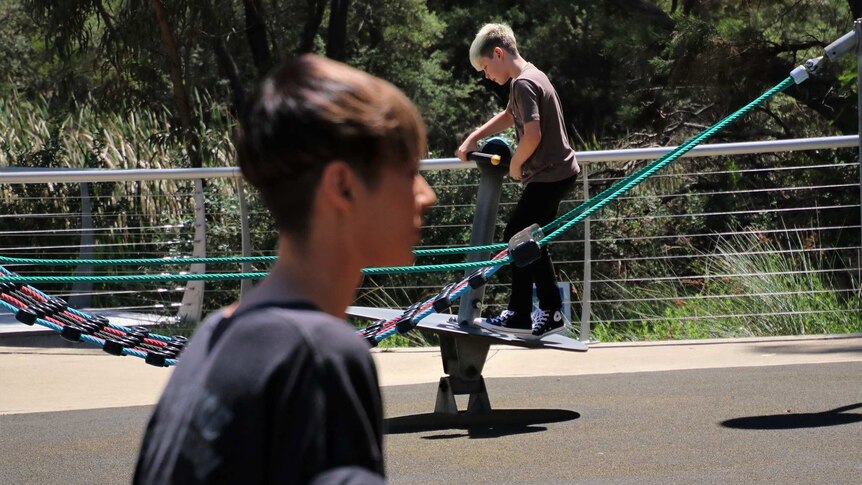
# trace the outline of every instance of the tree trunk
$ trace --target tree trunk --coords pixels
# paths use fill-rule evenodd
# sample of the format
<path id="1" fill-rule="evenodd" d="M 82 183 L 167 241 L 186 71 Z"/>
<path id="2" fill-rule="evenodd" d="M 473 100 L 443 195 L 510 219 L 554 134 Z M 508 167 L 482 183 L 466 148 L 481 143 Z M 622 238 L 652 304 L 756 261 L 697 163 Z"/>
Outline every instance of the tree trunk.
<path id="1" fill-rule="evenodd" d="M 94 5 L 98 12 L 100 17 L 104 23 L 108 34 L 107 39 L 109 39 L 111 43 L 119 42 L 119 36 L 114 26 L 112 17 L 105 7 L 101 0 L 95 0 Z M 106 49 L 105 56 L 107 60 L 114 68 L 119 73 L 123 73 L 125 70 L 120 59 L 121 57 L 115 49 Z M 104 42 L 105 37 L 103 37 Z"/>
<path id="2" fill-rule="evenodd" d="M 161 0 L 150 0 L 158 23 L 169 64 L 169 68 L 173 89 L 173 97 L 178 110 L 184 132 L 188 154 L 193 168 L 202 167 L 199 138 L 194 128 L 193 119 L 189 97 L 183 80 L 181 59 Z"/>
<path id="3" fill-rule="evenodd" d="M 233 115 L 239 117 L 242 113 L 245 103 L 246 91 L 237 67 L 235 62 L 226 44 L 224 35 L 217 32 L 212 34 L 208 34 L 211 38 L 213 50 L 218 67 L 219 73 L 224 76 L 227 80 L 231 90 L 231 111 Z M 202 22 L 206 25 L 216 25 L 218 20 L 212 4 L 212 0 L 208 0 L 201 3 Z M 269 55 L 267 48 L 267 56 Z"/>
<path id="4" fill-rule="evenodd" d="M 246 93 L 243 85 L 236 65 L 222 38 L 218 37 L 213 39 L 213 44 L 216 57 L 220 70 L 227 79 L 231 88 L 232 98 L 232 111 L 236 117 L 241 117 L 245 105 Z"/>
<path id="5" fill-rule="evenodd" d="M 834 78 L 830 79 L 817 76 L 813 76 L 798 86 L 792 86 L 783 93 L 800 102 L 813 111 L 819 114 L 843 134 L 853 134 L 858 132 L 856 111 L 851 103 L 839 96 L 835 86 L 836 82 Z M 770 80 L 779 80 L 789 75 L 790 71 L 798 66 L 776 56 L 762 61 L 764 75 L 762 80 L 766 86 Z"/>
<path id="6" fill-rule="evenodd" d="M 697 0 L 685 0 L 683 4 L 683 14 L 686 15 L 690 15 L 692 11 L 695 7 L 697 2 L 695 1 Z"/>
<path id="7" fill-rule="evenodd" d="M 116 38 L 117 36 L 112 20 L 110 15 L 105 8 L 101 0 L 96 0 L 94 4 L 101 18 L 112 37 Z"/>
<path id="8" fill-rule="evenodd" d="M 255 65 L 259 76 L 264 77 L 272 67 L 273 63 L 269 47 L 268 38 L 266 27 L 262 16 L 263 8 L 260 4 L 260 0 L 243 0 L 245 16 L 245 25 L 247 38 Z"/>
<path id="9" fill-rule="evenodd" d="M 317 36 L 318 30 L 322 21 L 326 6 L 326 0 L 306 0 L 310 11 L 302 30 L 298 52 L 299 54 L 311 52 L 313 51 L 315 37 Z"/>
<path id="10" fill-rule="evenodd" d="M 326 53 L 327 57 L 335 60 L 342 61 L 346 60 L 347 22 L 349 6 L 349 0 L 331 0 L 330 8 L 329 32 Z"/>

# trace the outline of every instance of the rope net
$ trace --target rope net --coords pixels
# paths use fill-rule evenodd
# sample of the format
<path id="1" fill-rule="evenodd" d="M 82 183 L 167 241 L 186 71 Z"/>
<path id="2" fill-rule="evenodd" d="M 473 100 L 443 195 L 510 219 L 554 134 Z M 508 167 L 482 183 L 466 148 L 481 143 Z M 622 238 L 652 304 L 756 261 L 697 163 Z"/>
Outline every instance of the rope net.
<path id="1" fill-rule="evenodd" d="M 0 282 L 0 305 L 13 313 L 18 321 L 27 325 L 37 324 L 55 331 L 64 339 L 74 342 L 86 342 L 100 347 L 107 353 L 118 356 L 130 355 L 144 359 L 148 364 L 160 367 L 175 365 L 177 358 L 185 346 L 188 339 L 182 336 L 169 337 L 150 332 L 149 328 L 141 326 L 131 328 L 113 324 L 103 315 L 85 313 L 71 307 L 62 299 L 51 297 L 31 286 L 8 282 Z M 18 276 L 0 265 L 0 273 L 7 277 Z"/>

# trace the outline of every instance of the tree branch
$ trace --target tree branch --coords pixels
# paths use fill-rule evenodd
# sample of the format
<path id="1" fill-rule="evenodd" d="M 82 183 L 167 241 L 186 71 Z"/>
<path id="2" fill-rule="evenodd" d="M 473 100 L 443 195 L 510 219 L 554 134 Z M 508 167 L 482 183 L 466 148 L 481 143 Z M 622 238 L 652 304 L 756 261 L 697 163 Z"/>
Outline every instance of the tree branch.
<path id="1" fill-rule="evenodd" d="M 245 15 L 245 25 L 246 35 L 252 55 L 253 60 L 258 72 L 259 76 L 262 77 L 271 69 L 273 63 L 270 52 L 266 26 L 262 14 L 263 10 L 259 0 L 243 0 L 244 11 Z"/>
<path id="2" fill-rule="evenodd" d="M 151 4 L 157 20 L 169 65 L 169 70 L 173 88 L 173 95 L 185 134 L 186 143 L 192 167 L 198 168 L 202 166 L 202 162 L 200 150 L 200 142 L 194 129 L 189 97 L 183 79 L 180 55 L 161 0 L 151 0 Z"/>
<path id="3" fill-rule="evenodd" d="M 328 38 L 326 50 L 327 57 L 335 60 L 342 61 L 346 60 L 347 22 L 350 0 L 331 0 L 330 7 L 330 14 Z"/>
<path id="4" fill-rule="evenodd" d="M 306 0 L 310 11 L 308 16 L 304 24 L 300 38 L 300 44 L 298 50 L 299 54 L 312 52 L 314 47 L 314 40 L 317 34 L 322 21 L 326 6 L 326 0 Z"/>

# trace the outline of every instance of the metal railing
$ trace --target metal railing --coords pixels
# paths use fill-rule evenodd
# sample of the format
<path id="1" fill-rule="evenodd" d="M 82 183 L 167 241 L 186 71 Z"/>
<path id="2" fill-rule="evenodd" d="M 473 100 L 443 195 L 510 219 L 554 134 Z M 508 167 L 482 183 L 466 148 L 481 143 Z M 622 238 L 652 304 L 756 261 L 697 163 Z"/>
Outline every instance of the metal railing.
<path id="1" fill-rule="evenodd" d="M 754 299 L 837 296 L 846 306 L 806 311 L 815 314 L 860 312 L 858 307 L 862 270 L 862 228 L 858 222 L 862 205 L 857 197 L 842 197 L 843 203 L 822 204 L 820 195 L 839 192 L 860 194 L 859 164 L 849 149 L 846 157 L 790 156 L 792 151 L 827 151 L 834 154 L 859 145 L 858 136 L 704 145 L 693 149 L 684 158 L 726 157 L 695 167 L 681 161 L 586 221 L 573 234 L 551 245 L 557 270 L 572 291 L 571 319 L 580 321 L 580 338 L 589 338 L 592 325 L 649 325 L 658 321 L 681 322 L 780 318 L 793 311 L 777 308 L 747 311 Z M 269 217 L 252 195 L 246 196 L 237 168 L 153 170 L 30 170 L 0 168 L 0 243 L 0 256 L 74 258 L 89 256 L 105 259 L 121 257 L 273 255 L 275 236 L 266 222 Z M 194 320 L 237 296 L 241 289 L 237 283 L 173 285 L 83 285 L 51 289 L 81 306 L 110 300 L 115 307 L 141 312 L 154 312 Z M 470 175 L 456 177 L 434 176 L 445 170 L 473 168 L 457 159 L 423 160 L 422 168 L 441 182 L 436 188 L 441 201 L 429 214 L 430 225 L 423 248 L 464 245 L 469 238 L 472 193 L 478 180 Z M 578 152 L 582 168 L 580 192 L 565 202 L 561 212 L 579 203 L 624 175 L 615 164 L 657 158 L 674 147 Z M 762 262 L 776 265 L 802 255 L 803 268 L 788 267 L 776 273 L 787 278 L 816 278 L 838 284 L 832 286 L 793 290 L 745 290 L 742 282 L 776 275 L 762 269 L 731 271 L 726 262 L 742 262 L 766 258 Z M 409 299 L 439 291 L 441 281 L 434 278 L 370 278 L 362 289 L 365 300 L 380 294 L 379 304 L 407 305 Z M 739 170 L 725 168 L 721 163 L 743 155 L 774 154 L 774 164 Z M 9 267 L 24 274 L 94 274 L 105 269 L 78 267 Z M 767 181 L 763 186 L 713 189 L 700 181 L 726 177 L 749 178 Z M 488 312 L 498 311 L 507 289 L 506 279 L 489 282 Z M 143 272 L 184 271 L 201 273 L 208 270 L 203 264 L 185 267 L 131 268 Z M 505 186 L 500 212 L 510 210 L 520 188 L 511 182 Z M 744 227 L 713 223 L 733 219 L 762 222 Z M 705 199 L 725 201 L 724 207 L 685 203 Z M 762 247 L 737 247 L 752 238 L 760 238 Z M 686 313 L 686 307 L 702 301 L 711 303 L 699 305 L 697 314 Z M 655 227 L 679 229 L 662 235 Z M 820 246 L 820 239 L 843 243 Z M 793 226 L 773 226 L 782 221 L 793 221 Z M 249 272 L 250 263 L 233 270 Z M 33 212 L 21 213 L 18 209 L 31 206 Z M 766 243 L 780 240 L 783 244 L 773 247 Z M 824 267 L 803 267 L 813 261 Z"/>

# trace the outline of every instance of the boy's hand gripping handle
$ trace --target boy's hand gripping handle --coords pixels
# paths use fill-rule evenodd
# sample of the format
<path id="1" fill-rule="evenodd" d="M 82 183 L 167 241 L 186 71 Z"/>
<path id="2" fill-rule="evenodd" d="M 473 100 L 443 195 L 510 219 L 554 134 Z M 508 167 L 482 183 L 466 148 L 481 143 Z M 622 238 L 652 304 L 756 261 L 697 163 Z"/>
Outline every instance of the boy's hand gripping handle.
<path id="1" fill-rule="evenodd" d="M 478 151 L 477 151 L 467 153 L 467 159 L 476 162 L 484 162 L 489 163 L 494 166 L 500 165 L 501 161 L 501 156 L 496 154 L 492 154 L 484 153 Z"/>

